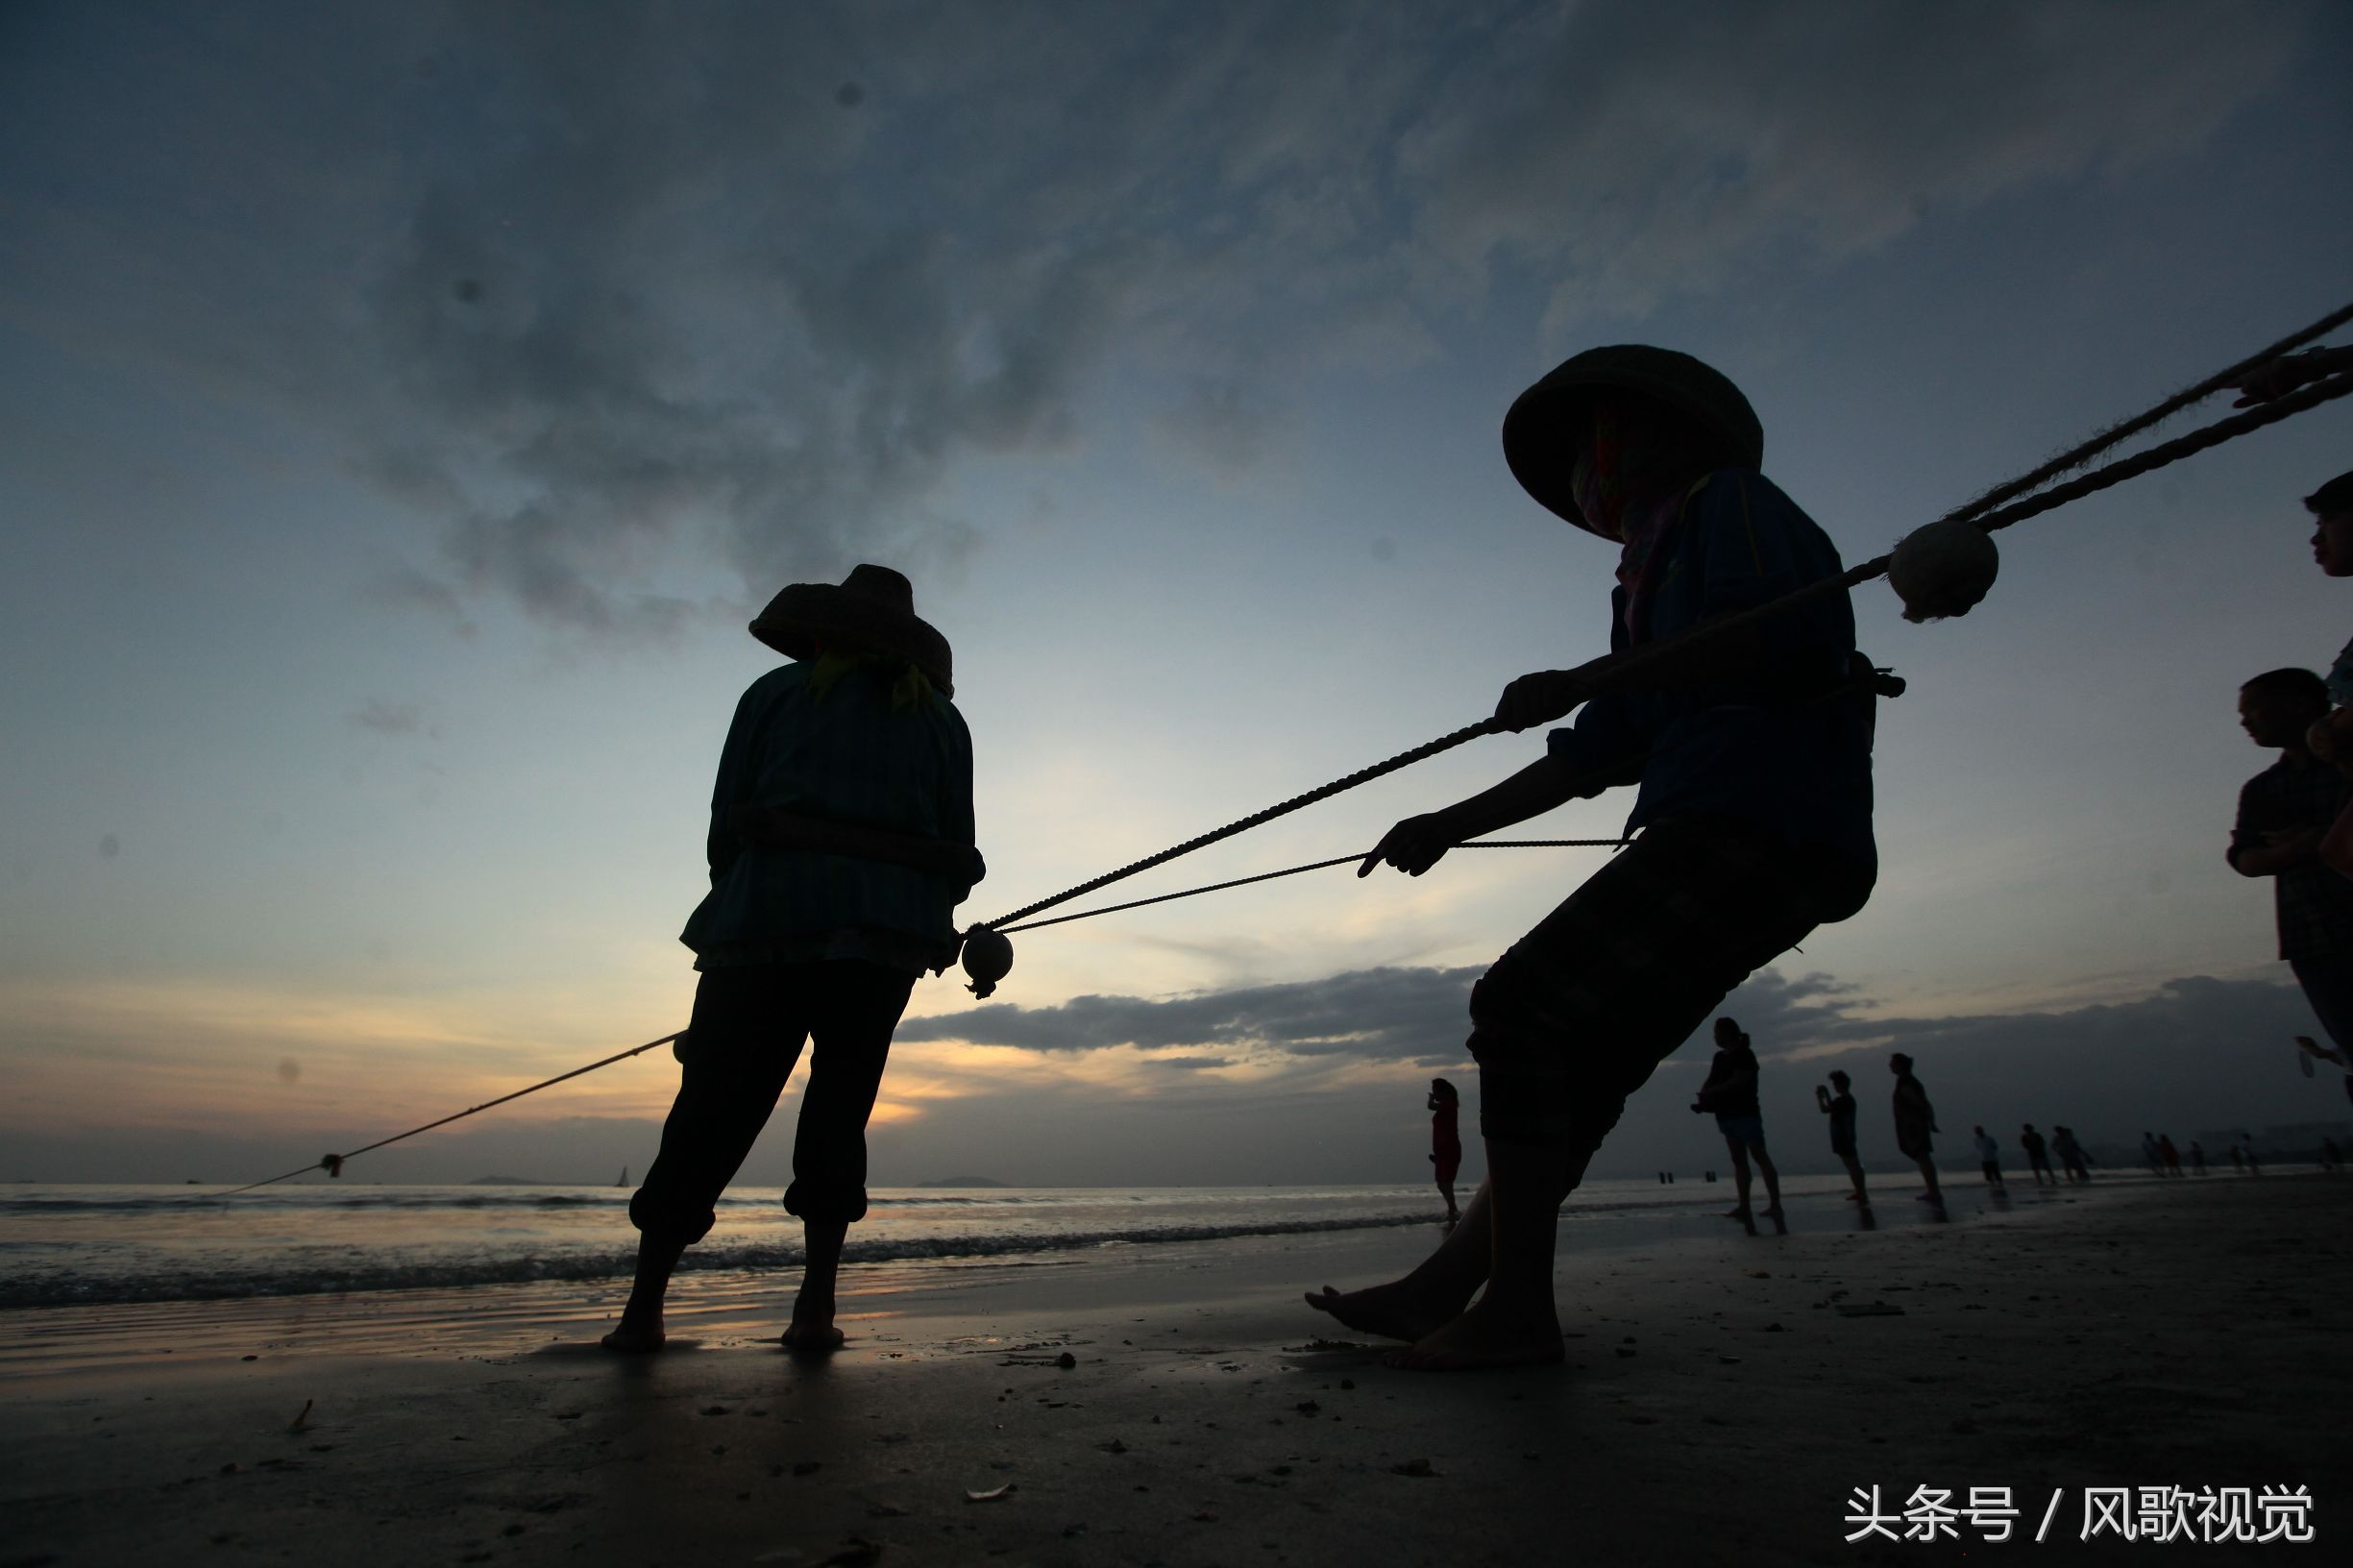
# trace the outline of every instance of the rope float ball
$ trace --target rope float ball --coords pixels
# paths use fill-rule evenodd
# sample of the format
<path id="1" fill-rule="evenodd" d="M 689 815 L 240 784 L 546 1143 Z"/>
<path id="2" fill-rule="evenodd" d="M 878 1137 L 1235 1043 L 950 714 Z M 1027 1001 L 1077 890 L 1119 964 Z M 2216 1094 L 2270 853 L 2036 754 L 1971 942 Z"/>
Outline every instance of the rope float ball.
<path id="1" fill-rule="evenodd" d="M 987 925 L 974 925 L 964 935 L 961 967 L 973 983 L 967 988 L 978 999 L 985 999 L 993 993 L 996 983 L 1007 975 L 1013 966 L 1013 948 L 1008 937 Z"/>
<path id="2" fill-rule="evenodd" d="M 1987 532 L 1972 521 L 1950 517 L 1917 528 L 1901 539 L 1891 555 L 1887 573 L 1889 584 L 1904 603 L 1903 619 L 1914 624 L 1964 615 L 1981 600 L 1998 575 L 1998 551 Z"/>

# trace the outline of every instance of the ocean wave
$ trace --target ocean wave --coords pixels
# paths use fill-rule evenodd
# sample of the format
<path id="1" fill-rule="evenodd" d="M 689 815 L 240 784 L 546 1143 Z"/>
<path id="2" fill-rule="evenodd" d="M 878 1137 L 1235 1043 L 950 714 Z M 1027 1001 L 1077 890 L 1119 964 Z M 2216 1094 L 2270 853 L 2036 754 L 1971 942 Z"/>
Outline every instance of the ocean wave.
<path id="1" fill-rule="evenodd" d="M 615 1251 L 553 1256 L 457 1257 L 322 1266 L 288 1263 L 269 1271 L 224 1269 L 100 1275 L 62 1269 L 0 1280 L 0 1310 L 466 1288 L 504 1285 L 623 1281 L 634 1272 L 634 1253 Z M 846 1263 L 926 1262 L 1092 1250 L 1429 1224 L 1427 1213 L 1292 1220 L 1248 1220 L 1220 1224 L 1167 1224 L 1112 1230 L 880 1237 L 850 1242 L 843 1252 Z M 680 1273 L 796 1268 L 803 1259 L 800 1247 L 784 1244 L 697 1247 L 681 1259 Z"/>
<path id="2" fill-rule="evenodd" d="M 401 1189 L 340 1191 L 314 1183 L 302 1188 L 233 1195 L 188 1192 L 94 1197 L 60 1194 L 0 1197 L 0 1217 L 86 1213 L 163 1213 L 195 1210 L 281 1211 L 343 1210 L 452 1210 L 626 1208 L 633 1188 L 561 1191 Z M 1085 1202 L 1085 1193 L 1028 1193 L 979 1196 L 873 1195 L 872 1208 L 894 1210 L 971 1207 L 1013 1208 Z M 752 1207 L 777 1204 L 781 1196 L 729 1196 L 721 1199 L 721 1207 Z"/>
<path id="3" fill-rule="evenodd" d="M 453 1209 L 456 1210 L 625 1207 L 629 1194 L 626 1190 L 591 1193 L 328 1193 L 306 1188 L 285 1195 L 182 1195 L 93 1198 L 70 1196 L 44 1196 L 0 1199 L 0 1217 L 74 1213 L 165 1213 L 202 1210 L 219 1211 L 415 1210 Z"/>

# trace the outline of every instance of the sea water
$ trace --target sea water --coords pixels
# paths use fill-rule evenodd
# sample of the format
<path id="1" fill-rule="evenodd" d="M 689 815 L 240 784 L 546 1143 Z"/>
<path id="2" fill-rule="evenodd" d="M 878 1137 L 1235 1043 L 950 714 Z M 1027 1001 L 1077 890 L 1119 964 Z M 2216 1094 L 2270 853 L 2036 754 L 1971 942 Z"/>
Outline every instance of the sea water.
<path id="1" fill-rule="evenodd" d="M 522 1185 L 393 1186 L 313 1179 L 230 1196 L 168 1185 L 0 1185 L 0 1309 L 233 1299 L 564 1282 L 626 1282 L 637 1241 L 627 1218 L 628 1188 Z M 1224 1188 L 872 1189 L 869 1215 L 852 1229 L 844 1259 L 848 1265 L 895 1264 L 899 1274 L 982 1259 L 1080 1261 L 1128 1249 L 1392 1227 L 1434 1227 L 1443 1211 L 1434 1188 L 1425 1185 Z M 1591 1182 L 1574 1197 L 1562 1222 L 1626 1236 L 1722 1229 L 1714 1214 L 1731 1201 L 1730 1184 Z M 685 1255 L 680 1271 L 759 1271 L 797 1266 L 801 1258 L 799 1225 L 770 1189 L 748 1188 L 722 1198 L 713 1233 Z M 1844 1178 L 1794 1177 L 1784 1183 L 1785 1196 L 1833 1210 Z"/>

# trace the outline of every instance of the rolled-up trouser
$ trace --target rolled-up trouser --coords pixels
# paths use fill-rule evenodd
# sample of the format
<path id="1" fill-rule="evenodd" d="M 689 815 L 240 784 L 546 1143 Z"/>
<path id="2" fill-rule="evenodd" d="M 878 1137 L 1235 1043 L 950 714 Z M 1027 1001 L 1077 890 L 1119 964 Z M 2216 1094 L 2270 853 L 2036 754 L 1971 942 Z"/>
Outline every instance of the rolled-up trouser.
<path id="1" fill-rule="evenodd" d="M 2313 1012 L 2335 1045 L 2353 1062 L 2353 958 L 2335 956 L 2291 959 L 2291 967 Z M 2348 1096 L 2353 1096 L 2353 1072 L 2347 1072 L 2345 1087 Z"/>
<path id="2" fill-rule="evenodd" d="M 629 1205 L 632 1224 L 699 1240 L 713 1227 L 715 1207 L 770 1117 L 806 1041 L 815 1042 L 796 1135 L 787 1210 L 810 1222 L 855 1222 L 867 1213 L 865 1127 L 876 1096 L 893 1034 L 911 992 L 914 976 L 866 962 L 833 960 L 714 968 L 700 978 L 686 1038 L 679 1047 L 681 1085 L 664 1126 L 658 1156 Z"/>
<path id="3" fill-rule="evenodd" d="M 1852 885 L 1852 871 L 1755 824 L 1726 818 L 1682 817 L 1654 823 L 1503 956 L 1472 990 L 1469 1048 L 1481 1068 L 1481 1129 L 1487 1139 L 1557 1151 L 1573 1188 L 1630 1095 L 1750 973 L 1800 942 Z"/>

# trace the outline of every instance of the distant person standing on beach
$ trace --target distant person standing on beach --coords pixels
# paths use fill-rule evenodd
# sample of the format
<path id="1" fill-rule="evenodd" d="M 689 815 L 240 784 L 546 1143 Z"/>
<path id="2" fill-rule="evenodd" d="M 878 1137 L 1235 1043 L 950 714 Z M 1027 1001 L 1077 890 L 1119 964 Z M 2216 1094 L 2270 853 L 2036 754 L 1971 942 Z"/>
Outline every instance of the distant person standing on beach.
<path id="1" fill-rule="evenodd" d="M 1830 1145 L 1832 1152 L 1840 1158 L 1851 1177 L 1853 1188 L 1848 1199 L 1867 1207 L 1870 1203 L 1864 1172 L 1857 1154 L 1855 1123 L 1856 1106 L 1851 1088 L 1851 1077 L 1841 1069 L 1828 1073 L 1829 1087 L 1817 1086 L 1818 1108 L 1829 1117 Z"/>
<path id="2" fill-rule="evenodd" d="M 1918 1198 L 1942 1210 L 1944 1202 L 1933 1159 L 1933 1134 L 1938 1131 L 1931 1104 L 1914 1072 L 1912 1057 L 1897 1052 L 1890 1057 L 1890 1068 L 1897 1081 L 1893 1095 L 1893 1117 L 1900 1151 L 1916 1162 L 1927 1188 Z"/>
<path id="3" fill-rule="evenodd" d="M 2243 727 L 2257 746 L 2279 748 L 2279 760 L 2243 785 L 2225 860 L 2243 876 L 2273 878 L 2278 955 L 2288 962 L 2314 1014 L 2341 1053 L 2353 1054 L 2353 879 L 2332 869 L 2319 858 L 2320 843 L 2353 797 L 2353 781 L 2311 753 L 2307 740 L 2328 709 L 2329 688 L 2310 670 L 2279 669 L 2256 676 L 2242 687 L 2239 703 Z"/>
<path id="4" fill-rule="evenodd" d="M 2022 1147 L 2027 1158 L 2036 1186 L 2042 1187 L 2048 1178 L 2048 1185 L 2058 1186 L 2058 1178 L 2051 1168 L 2044 1137 L 2037 1132 L 2032 1124 L 2023 1124 L 2021 1136 Z"/>
<path id="5" fill-rule="evenodd" d="M 950 913 L 983 872 L 974 845 L 971 746 L 953 703 L 949 644 L 914 613 L 911 584 L 895 570 L 861 564 L 840 584 L 793 584 L 780 591 L 748 629 L 792 661 L 756 679 L 740 699 L 721 755 L 707 846 L 712 888 L 681 934 L 700 974 L 688 1032 L 675 1049 L 683 1073 L 655 1161 L 628 1209 L 641 1237 L 635 1285 L 607 1347 L 639 1353 L 662 1348 L 665 1289 L 683 1251 L 712 1229 L 716 1204 L 767 1122 L 806 1041 L 816 1041 L 798 1119 L 786 1208 L 803 1221 L 804 1274 L 782 1342 L 803 1353 L 838 1347 L 834 1293 L 847 1227 L 867 1213 L 865 1133 L 895 1028 L 920 970 L 945 967 L 958 952 Z"/>
<path id="6" fill-rule="evenodd" d="M 1988 1134 L 1981 1124 L 1973 1128 L 1974 1146 L 1980 1160 L 1984 1179 L 1988 1186 L 2006 1190 L 2006 1183 L 2000 1167 L 1997 1140 Z"/>
<path id="7" fill-rule="evenodd" d="M 2158 1141 L 2159 1154 L 2164 1165 L 2164 1174 L 2177 1178 L 2183 1175 L 2178 1150 L 2168 1135 L 2160 1135 Z"/>
<path id="8" fill-rule="evenodd" d="M 1435 1180 L 1447 1207 L 1446 1223 L 1450 1228 L 1458 1222 L 1459 1214 L 1454 1192 L 1454 1184 L 1461 1164 L 1462 1150 L 1458 1131 L 1458 1092 L 1445 1078 L 1433 1078 L 1426 1107 L 1432 1112 L 1433 1151 L 1431 1158 L 1435 1167 Z"/>
<path id="9" fill-rule="evenodd" d="M 2193 1173 L 2200 1178 L 2208 1173 L 2202 1145 L 2198 1140 L 2193 1139 L 2189 1147 L 2189 1153 Z"/>
<path id="10" fill-rule="evenodd" d="M 1512 682 L 1496 707 L 1500 726 L 1521 731 L 1578 711 L 1574 725 L 1552 730 L 1544 756 L 1483 794 L 1393 826 L 1360 870 L 1385 864 L 1418 876 L 1458 844 L 1618 784 L 1640 786 L 1628 829 L 1640 834 L 1507 952 L 1475 987 L 1469 1003 L 1489 1178 L 1443 1246 L 1404 1277 L 1368 1289 L 1310 1295 L 1310 1304 L 1362 1332 L 1412 1340 L 1394 1364 L 1428 1370 L 1556 1362 L 1563 1357 L 1553 1273 L 1560 1209 L 1634 1092 L 1741 981 L 1825 923 L 1856 914 L 1877 876 L 1872 825 L 1870 664 L 1855 651 L 1851 602 L 1843 589 L 1713 646 L 1661 657 L 1634 687 L 1595 695 L 1575 671 L 1543 671 Z M 1746 398 L 1721 374 L 1686 355 L 1633 344 L 1587 351 L 1558 367 L 1517 400 L 1504 426 L 1505 455 L 1521 483 L 1542 504 L 1619 551 L 1609 636 L 1612 649 L 1665 645 L 1695 626 L 1839 576 L 1838 552 L 1815 523 L 1760 473 L 1764 432 Z"/>
<path id="11" fill-rule="evenodd" d="M 2153 1134 L 2145 1130 L 2142 1145 L 2143 1161 L 2152 1174 L 2162 1177 L 2164 1173 L 2162 1153 Z"/>
<path id="12" fill-rule="evenodd" d="M 2052 1147 L 2071 1181 L 2089 1182 L 2088 1156 L 2071 1128 L 2061 1125 L 2054 1125 Z"/>
<path id="13" fill-rule="evenodd" d="M 1786 1229 L 1778 1193 L 1777 1173 L 1766 1150 L 1758 1090 L 1759 1066 L 1749 1038 L 1729 1017 L 1715 1019 L 1714 1036 L 1718 1048 L 1709 1071 L 1692 1105 L 1693 1112 L 1713 1112 L 1734 1168 L 1738 1206 L 1725 1215 L 1752 1228 L 1751 1158 L 1763 1177 L 1769 1201 L 1764 1213 L 1781 1231 Z"/>

